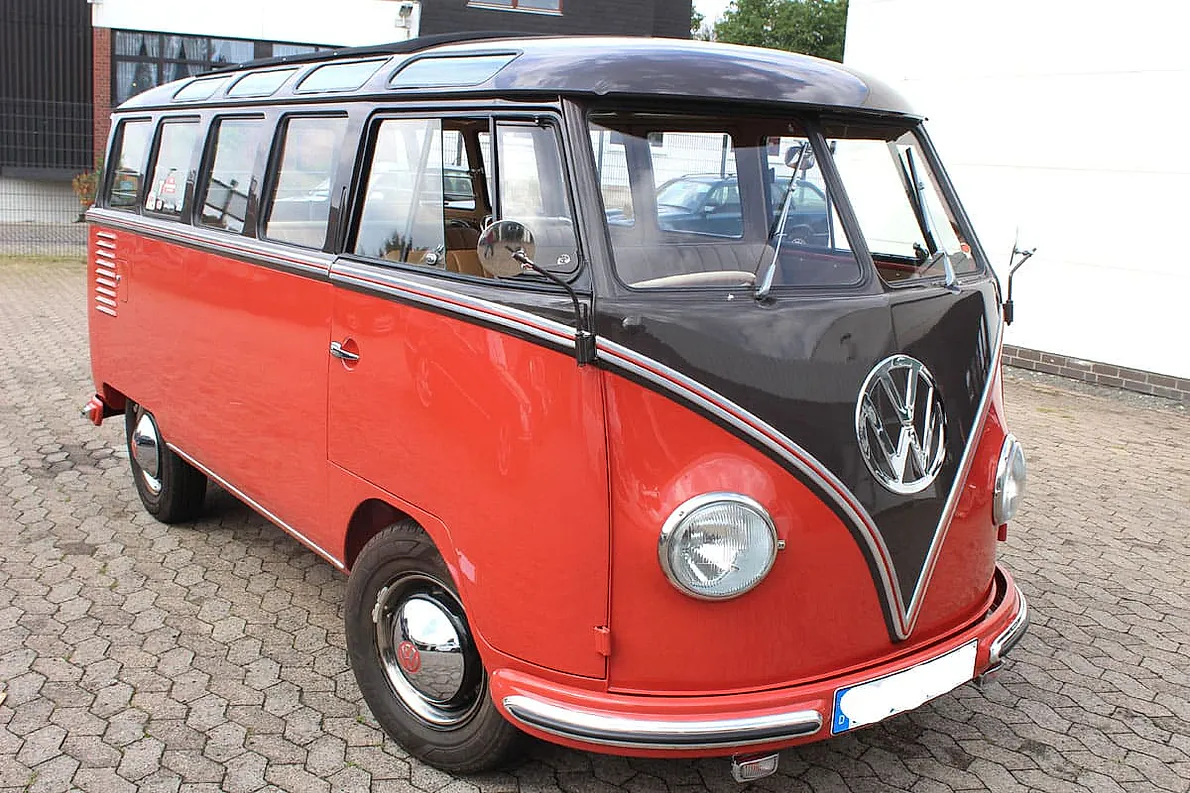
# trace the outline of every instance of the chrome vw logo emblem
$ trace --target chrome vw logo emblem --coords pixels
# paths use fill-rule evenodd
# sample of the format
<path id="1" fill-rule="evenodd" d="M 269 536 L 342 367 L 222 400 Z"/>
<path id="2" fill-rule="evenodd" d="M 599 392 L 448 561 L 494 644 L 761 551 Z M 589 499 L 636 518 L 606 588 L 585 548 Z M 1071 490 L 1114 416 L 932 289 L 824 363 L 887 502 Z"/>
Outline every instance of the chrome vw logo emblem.
<path id="1" fill-rule="evenodd" d="M 945 416 L 941 397 L 933 377 L 923 363 L 909 356 L 897 354 L 881 361 L 867 376 L 860 391 L 856 412 L 856 433 L 864 461 L 875 478 L 887 489 L 899 495 L 921 492 L 935 480 L 945 459 Z"/>

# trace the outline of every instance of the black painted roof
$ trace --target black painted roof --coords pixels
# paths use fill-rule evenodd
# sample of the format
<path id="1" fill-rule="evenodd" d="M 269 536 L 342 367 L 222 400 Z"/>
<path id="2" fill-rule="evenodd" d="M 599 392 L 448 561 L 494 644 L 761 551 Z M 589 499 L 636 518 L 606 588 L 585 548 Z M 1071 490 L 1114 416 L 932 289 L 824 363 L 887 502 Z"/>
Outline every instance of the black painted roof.
<path id="1" fill-rule="evenodd" d="M 339 50 L 296 60 L 297 74 L 267 101 L 273 102 L 290 97 L 312 98 L 310 93 L 295 93 L 293 88 L 306 73 L 325 64 L 368 57 L 389 59 L 360 89 L 336 96 L 407 96 L 411 94 L 492 95 L 584 95 L 652 98 L 665 97 L 748 102 L 776 102 L 865 109 L 870 111 L 914 115 L 906 101 L 885 84 L 833 62 L 793 53 L 725 44 L 671 39 L 584 37 L 525 37 L 458 39 L 439 37 L 385 46 Z M 516 54 L 515 59 L 485 82 L 474 86 L 392 89 L 387 86 L 392 74 L 404 63 L 419 58 L 489 54 Z M 179 81 L 138 94 L 120 107 L 126 109 L 262 100 L 228 100 L 220 92 L 204 103 L 173 102 L 173 96 L 184 84 Z M 278 60 L 219 71 L 233 77 L 282 65 Z"/>

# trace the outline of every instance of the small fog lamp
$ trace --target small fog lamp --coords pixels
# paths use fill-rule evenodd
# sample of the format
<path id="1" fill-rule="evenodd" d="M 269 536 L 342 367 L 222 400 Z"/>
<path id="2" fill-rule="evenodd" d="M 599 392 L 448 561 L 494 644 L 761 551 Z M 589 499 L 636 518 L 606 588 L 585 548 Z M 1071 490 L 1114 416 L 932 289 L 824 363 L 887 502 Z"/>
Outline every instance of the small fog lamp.
<path id="1" fill-rule="evenodd" d="M 993 504 L 993 520 L 997 526 L 1004 525 L 1014 518 L 1018 510 L 1025 491 L 1027 475 L 1027 468 L 1023 448 L 1010 433 L 1004 440 L 998 463 L 995 481 Z"/>
<path id="2" fill-rule="evenodd" d="M 732 493 L 708 493 L 688 500 L 673 512 L 663 525 L 659 545 L 659 559 L 661 567 L 673 585 L 685 594 L 702 599 L 729 599 L 743 594 L 760 583 L 772 567 L 778 547 L 776 531 L 771 518 L 761 505 L 749 497 Z"/>

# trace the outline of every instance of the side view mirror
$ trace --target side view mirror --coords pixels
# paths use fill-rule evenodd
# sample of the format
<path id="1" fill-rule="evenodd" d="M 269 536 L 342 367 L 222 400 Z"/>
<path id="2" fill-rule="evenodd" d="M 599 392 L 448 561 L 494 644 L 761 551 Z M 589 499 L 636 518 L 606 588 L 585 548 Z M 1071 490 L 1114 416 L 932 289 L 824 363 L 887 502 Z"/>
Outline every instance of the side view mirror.
<path id="1" fill-rule="evenodd" d="M 518 221 L 510 220 L 500 220 L 489 225 L 482 233 L 477 244 L 477 252 L 481 266 L 490 275 L 497 278 L 507 278 L 522 274 L 527 268 L 533 269 L 532 262 L 535 255 L 535 247 L 534 236 L 528 227 Z"/>
<path id="2" fill-rule="evenodd" d="M 581 304 L 573 287 L 555 274 L 535 263 L 534 259 L 535 249 L 533 234 L 523 223 L 511 220 L 501 220 L 493 223 L 482 232 L 477 245 L 477 251 L 482 269 L 495 278 L 507 278 L 526 272 L 533 272 L 547 279 L 562 288 L 570 298 L 574 309 L 576 328 L 574 343 L 576 360 L 579 365 L 585 365 L 594 361 L 596 356 L 596 344 L 585 304 Z"/>
<path id="3" fill-rule="evenodd" d="M 1007 295 L 1003 305 L 1003 315 L 1006 324 L 1012 324 L 1014 317 L 1014 304 L 1012 294 L 1013 279 L 1016 273 L 1036 252 L 1036 247 L 1029 249 L 1020 249 L 1015 241 L 1009 264 L 1010 268 L 1007 283 Z"/>

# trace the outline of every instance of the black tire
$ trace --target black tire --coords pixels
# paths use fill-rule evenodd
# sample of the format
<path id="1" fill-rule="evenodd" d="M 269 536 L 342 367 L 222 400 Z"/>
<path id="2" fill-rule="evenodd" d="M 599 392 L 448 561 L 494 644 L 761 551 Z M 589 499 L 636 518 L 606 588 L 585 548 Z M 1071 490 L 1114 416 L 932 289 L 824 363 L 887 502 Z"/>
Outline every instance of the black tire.
<path id="1" fill-rule="evenodd" d="M 201 514 L 207 485 L 207 477 L 167 447 L 156 428 L 156 424 L 151 414 L 142 407 L 129 400 L 126 407 L 126 437 L 131 469 L 138 494 L 147 512 L 159 521 L 168 524 L 187 522 L 195 519 Z M 134 432 L 138 423 L 147 417 L 157 438 L 158 468 L 157 475 L 153 476 L 144 470 L 138 462 L 134 444 Z"/>
<path id="2" fill-rule="evenodd" d="M 796 245 L 805 246 L 810 245 L 813 239 L 813 232 L 811 228 L 807 226 L 796 226 L 786 234 L 786 239 L 791 243 Z"/>
<path id="3" fill-rule="evenodd" d="M 381 531 L 367 543 L 352 568 L 346 594 L 345 623 L 349 659 L 363 697 L 382 728 L 414 756 L 439 769 L 454 773 L 476 773 L 500 767 L 513 756 L 521 733 L 500 714 L 487 691 L 487 673 L 482 667 L 453 581 L 434 544 L 415 521 L 405 519 Z M 381 635 L 394 624 L 392 614 L 400 604 L 393 606 L 389 594 L 398 587 L 409 587 L 402 603 L 423 596 L 453 608 L 452 623 L 459 635 L 464 666 L 468 671 L 448 707 L 458 701 L 456 723 L 434 725 L 415 712 L 394 686 L 392 676 L 404 674 L 400 668 L 393 668 L 391 654 L 386 665 Z M 419 655 L 414 675 L 422 668 Z"/>

